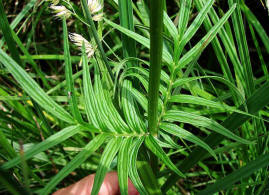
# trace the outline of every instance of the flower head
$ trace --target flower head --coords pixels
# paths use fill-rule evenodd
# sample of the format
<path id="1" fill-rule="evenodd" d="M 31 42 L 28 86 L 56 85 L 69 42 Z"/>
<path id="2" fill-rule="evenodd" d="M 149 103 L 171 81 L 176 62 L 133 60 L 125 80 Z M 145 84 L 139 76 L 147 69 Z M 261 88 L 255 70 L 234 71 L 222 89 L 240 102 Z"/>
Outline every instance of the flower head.
<path id="1" fill-rule="evenodd" d="M 78 34 L 74 33 L 70 33 L 69 36 L 70 40 L 77 46 L 81 49 L 84 41 L 87 56 L 90 58 L 94 53 L 94 50 L 92 46 L 85 38 Z"/>
<path id="2" fill-rule="evenodd" d="M 88 6 L 92 15 L 93 15 L 93 19 L 94 21 L 98 21 L 102 20 L 103 14 L 104 13 L 99 13 L 99 14 L 97 13 L 101 11 L 103 7 L 100 1 L 101 0 L 88 0 Z"/>
<path id="3" fill-rule="evenodd" d="M 71 11 L 69 10 L 64 6 L 59 6 L 51 5 L 50 7 L 56 15 L 54 16 L 58 17 L 63 18 L 61 17 L 69 18 L 71 15 Z"/>

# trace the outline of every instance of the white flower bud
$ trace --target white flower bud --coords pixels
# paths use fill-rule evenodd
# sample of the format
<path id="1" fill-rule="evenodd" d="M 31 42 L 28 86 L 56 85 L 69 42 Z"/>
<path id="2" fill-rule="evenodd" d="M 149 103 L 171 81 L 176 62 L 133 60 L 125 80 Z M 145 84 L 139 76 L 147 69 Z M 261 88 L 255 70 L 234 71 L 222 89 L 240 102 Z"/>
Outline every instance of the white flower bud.
<path id="1" fill-rule="evenodd" d="M 101 0 L 88 0 L 88 6 L 92 15 L 93 15 L 93 19 L 94 21 L 98 21 L 102 20 L 103 17 L 103 13 L 96 14 L 101 11 L 103 7 L 100 1 Z"/>
<path id="2" fill-rule="evenodd" d="M 70 40 L 77 46 L 81 49 L 84 41 L 86 52 L 86 53 L 89 59 L 94 53 L 94 50 L 92 46 L 85 38 L 78 34 L 74 33 L 70 33 L 69 36 Z"/>
<path id="3" fill-rule="evenodd" d="M 51 5 L 50 7 L 56 15 L 54 16 L 58 17 L 63 18 L 61 17 L 69 18 L 71 15 L 72 14 L 70 10 L 69 10 L 64 6 L 57 6 Z"/>

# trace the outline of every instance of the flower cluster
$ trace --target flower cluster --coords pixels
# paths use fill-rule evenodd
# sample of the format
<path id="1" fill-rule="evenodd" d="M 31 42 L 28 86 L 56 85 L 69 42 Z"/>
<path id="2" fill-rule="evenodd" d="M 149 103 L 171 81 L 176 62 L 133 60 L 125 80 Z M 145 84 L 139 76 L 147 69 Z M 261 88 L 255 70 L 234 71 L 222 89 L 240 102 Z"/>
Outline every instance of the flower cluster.
<path id="1" fill-rule="evenodd" d="M 93 47 L 85 38 L 78 34 L 74 33 L 70 33 L 69 37 L 72 42 L 80 49 L 81 49 L 84 42 L 85 46 L 85 47 L 87 55 L 90 59 L 94 53 L 94 49 Z M 103 8 L 103 6 L 100 0 L 87 0 L 88 10 L 89 8 L 91 15 L 92 13 L 92 18 L 94 21 L 98 21 L 102 20 L 103 16 L 102 10 Z M 52 9 L 55 16 L 61 18 L 65 17 L 66 19 L 70 17 L 72 14 L 72 12 L 64 6 L 62 5 L 58 5 L 60 4 L 60 0 L 46 0 L 49 1 L 51 3 L 50 8 L 51 9 Z"/>
<path id="2" fill-rule="evenodd" d="M 86 53 L 89 59 L 94 53 L 94 50 L 92 46 L 85 38 L 78 34 L 74 33 L 70 33 L 69 36 L 70 40 L 77 46 L 80 48 L 78 49 L 81 49 L 83 45 L 84 42 Z"/>
<path id="3" fill-rule="evenodd" d="M 88 0 L 88 6 L 90 11 L 93 16 L 94 17 L 92 17 L 94 21 L 98 21 L 102 20 L 103 15 L 102 11 L 100 14 L 100 10 L 101 11 L 103 7 L 99 0 Z"/>
<path id="4" fill-rule="evenodd" d="M 71 16 L 72 12 L 65 7 L 66 6 L 61 6 L 51 5 L 50 7 L 53 11 L 54 14 L 55 12 L 55 16 L 61 18 L 63 17 L 68 18 Z"/>

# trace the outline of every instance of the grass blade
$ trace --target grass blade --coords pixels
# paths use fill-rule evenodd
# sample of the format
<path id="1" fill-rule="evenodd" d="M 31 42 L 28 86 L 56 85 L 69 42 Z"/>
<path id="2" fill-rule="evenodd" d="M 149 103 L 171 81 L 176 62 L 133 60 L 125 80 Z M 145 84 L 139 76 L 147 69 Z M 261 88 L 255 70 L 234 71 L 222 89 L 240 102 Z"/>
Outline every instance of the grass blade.
<path id="1" fill-rule="evenodd" d="M 11 73 L 15 79 L 19 82 L 22 87 L 29 95 L 34 100 L 42 107 L 53 115 L 62 120 L 68 123 L 74 123 L 74 122 L 72 118 L 68 112 L 67 112 L 60 106 L 51 99 L 34 80 L 10 57 L 2 50 L 0 48 L 0 59 L 2 63 Z"/>
<path id="2" fill-rule="evenodd" d="M 78 122 L 82 123 L 83 121 L 79 111 L 77 101 L 74 87 L 74 83 L 72 75 L 72 67 L 70 54 L 68 38 L 68 34 L 66 20 L 67 19 L 63 18 L 63 32 L 64 46 L 64 50 L 65 68 L 65 73 L 67 85 L 67 95 L 71 112 L 73 116 Z"/>
<path id="3" fill-rule="evenodd" d="M 84 127 L 80 125 L 74 125 L 76 126 L 71 126 L 64 129 L 56 133 L 48 138 L 42 142 L 41 142 L 34 146 L 30 149 L 25 152 L 24 155 L 25 160 L 27 160 L 39 153 L 44 151 L 62 142 L 76 134 L 82 131 L 89 130 L 88 127 Z M 9 161 L 1 166 L 2 169 L 8 169 L 13 167 L 17 165 L 21 162 L 21 160 L 20 156 L 17 157 Z M 91 130 L 96 130 L 93 126 Z"/>
<path id="4" fill-rule="evenodd" d="M 241 61 L 242 67 L 243 65 L 244 80 L 246 88 L 245 90 L 248 98 L 251 95 L 254 90 L 255 86 L 254 85 L 253 75 L 250 58 L 250 55 L 247 43 L 245 30 L 242 16 L 241 11 L 239 6 L 238 5 L 231 17 L 232 18 L 234 30 L 238 48 L 239 56 Z M 230 7 L 235 3 L 239 4 L 238 0 L 228 0 Z"/>
<path id="5" fill-rule="evenodd" d="M 2 0 L 0 0 L 0 19 L 1 17 L 0 23 L 0 27 L 2 30 L 2 32 L 7 44 L 12 57 L 18 64 L 22 66 L 22 65 L 18 50 L 17 51 L 16 45 L 13 39 L 10 27 L 5 13 L 3 5 Z"/>
<path id="6" fill-rule="evenodd" d="M 204 195 L 213 194 L 222 190 L 229 188 L 235 183 L 240 181 L 241 179 L 249 177 L 252 174 L 258 170 L 269 165 L 269 154 L 266 154 L 259 157 L 253 161 L 247 163 L 247 165 L 237 170 L 223 178 L 216 181 L 216 183 L 212 184 L 204 190 L 198 193 L 198 195 Z"/>
<path id="7" fill-rule="evenodd" d="M 231 82 L 233 83 L 234 81 L 229 65 L 226 58 L 225 53 L 222 48 L 220 43 L 218 37 L 215 37 L 212 41 L 212 45 L 214 50 L 216 54 L 216 56 L 220 64 L 225 77 L 227 79 Z M 204 25 L 207 32 L 212 28 L 212 25 L 210 20 L 208 15 L 204 21 Z M 199 1 L 201 0 L 193 0 L 195 1 L 195 5 L 199 11 L 200 10 L 202 9 L 202 6 L 200 2 Z"/>
<path id="8" fill-rule="evenodd" d="M 256 17 L 251 11 L 245 4 L 240 4 L 241 8 L 245 15 L 249 23 L 252 24 L 262 41 L 261 41 L 264 45 L 268 55 L 269 53 L 269 38 L 265 30 L 259 21 Z"/>

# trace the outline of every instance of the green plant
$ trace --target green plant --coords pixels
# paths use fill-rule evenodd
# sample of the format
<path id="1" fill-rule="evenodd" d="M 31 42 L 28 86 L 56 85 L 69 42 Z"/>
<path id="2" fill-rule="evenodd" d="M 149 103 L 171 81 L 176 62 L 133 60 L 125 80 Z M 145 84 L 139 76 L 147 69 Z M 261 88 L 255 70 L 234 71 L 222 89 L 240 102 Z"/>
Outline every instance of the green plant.
<path id="1" fill-rule="evenodd" d="M 48 7 L 52 3 L 51 8 L 61 20 L 63 49 L 56 50 L 57 55 L 31 55 L 28 46 L 22 43 L 13 26 L 8 24 L 2 2 L 0 1 L 1 29 L 7 45 L 0 49 L 1 70 L 11 73 L 16 82 L 7 74 L 0 74 L 14 86 L 9 89 L 4 85 L 0 84 L 0 100 L 4 101 L 0 115 L 0 142 L 3 147 L 0 151 L 3 161 L 0 180 L 11 193 L 30 193 L 32 187 L 35 193 L 50 194 L 61 181 L 74 171 L 81 171 L 83 165 L 96 172 L 92 194 L 97 194 L 107 172 L 117 166 L 121 194 L 127 194 L 128 176 L 141 194 L 184 193 L 183 187 L 174 190 L 173 186 L 181 177 L 188 182 L 191 174 L 210 177 L 206 181 L 217 182 L 198 193 L 203 194 L 214 193 L 225 189 L 227 193 L 233 193 L 233 187 L 240 189 L 242 194 L 255 193 L 263 194 L 268 184 L 268 133 L 266 127 L 269 97 L 263 94 L 269 93 L 268 72 L 261 48 L 265 48 L 268 55 L 268 35 L 242 0 L 228 0 L 229 9 L 220 19 L 213 6 L 215 0 L 186 0 L 176 1 L 179 8 L 173 22 L 166 12 L 168 1 L 163 0 L 139 1 L 135 3 L 130 0 L 104 1 L 119 14 L 111 15 L 102 13 L 102 2 L 81 0 L 80 5 L 68 0 L 56 1 L 41 1 L 36 8 Z M 45 59 L 54 58 L 60 67 L 64 67 L 64 78 L 62 82 L 49 79 L 33 58 Z M 246 22 L 250 26 L 252 38 L 259 54 L 262 76 L 255 79 L 250 57 L 242 13 L 246 15 Z M 210 43 L 212 45 L 215 63 L 219 63 L 221 71 L 217 72 L 210 71 L 200 65 L 199 58 Z M 22 192 L 11 181 L 3 179 L 4 171 L 12 172 L 24 187 Z M 84 35 L 72 34 L 71 39 L 80 50 L 80 56 L 72 56 L 73 45 L 69 43 L 68 33 L 74 31 Z M 21 20 L 36 1 L 30 1 L 25 9 L 17 16 L 17 20 Z M 210 168 L 210 163 L 219 164 L 221 171 Z M 196 194 L 200 189 L 190 186 L 188 190 Z M 56 175 L 50 173 L 52 167 L 60 169 Z M 33 67 L 34 72 L 26 73 L 27 66 Z M 264 46 L 260 45 L 255 33 L 260 37 Z M 197 9 L 197 14 L 193 19 L 191 14 Z M 29 32 L 27 40 L 31 40 L 33 35 Z M 51 65 L 51 72 L 59 69 Z M 244 186 L 251 186 L 254 181 L 253 188 L 245 189 Z M 66 21 L 72 21 L 74 25 L 68 25 Z M 20 56 L 17 44 L 24 56 Z M 206 30 L 204 34 L 198 33 L 202 29 Z M 44 171 L 51 174 L 42 176 Z M 25 143 L 35 143 L 27 147 Z M 115 23 L 118 17 L 120 25 Z M 121 31 L 119 35 L 114 29 Z M 93 7 L 89 2 L 96 3 Z M 194 172 L 188 172 L 192 167 Z M 231 24 L 235 30 L 231 31 Z M 240 185 L 235 184 L 240 181 Z"/>

